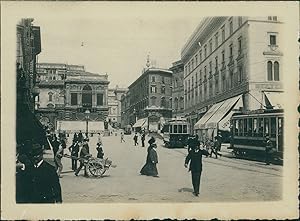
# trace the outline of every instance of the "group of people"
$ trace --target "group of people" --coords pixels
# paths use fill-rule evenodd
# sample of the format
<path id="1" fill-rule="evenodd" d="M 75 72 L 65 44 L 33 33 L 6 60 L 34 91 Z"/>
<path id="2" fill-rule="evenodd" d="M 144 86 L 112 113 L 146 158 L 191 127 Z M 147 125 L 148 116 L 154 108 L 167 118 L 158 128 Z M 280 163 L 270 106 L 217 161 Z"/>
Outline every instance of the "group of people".
<path id="1" fill-rule="evenodd" d="M 144 131 L 142 131 L 141 136 L 140 140 L 141 138 L 141 143 L 142 147 L 145 147 L 145 137 L 146 135 Z M 138 133 L 136 132 L 133 138 L 134 142 L 134 145 L 137 146 L 138 144 Z"/>
<path id="2" fill-rule="evenodd" d="M 55 168 L 43 159 L 43 149 L 39 143 L 35 141 L 29 141 L 24 144 L 17 150 L 16 175 L 16 203 L 61 203 L 62 201 L 61 187 L 60 184 L 59 177 Z"/>

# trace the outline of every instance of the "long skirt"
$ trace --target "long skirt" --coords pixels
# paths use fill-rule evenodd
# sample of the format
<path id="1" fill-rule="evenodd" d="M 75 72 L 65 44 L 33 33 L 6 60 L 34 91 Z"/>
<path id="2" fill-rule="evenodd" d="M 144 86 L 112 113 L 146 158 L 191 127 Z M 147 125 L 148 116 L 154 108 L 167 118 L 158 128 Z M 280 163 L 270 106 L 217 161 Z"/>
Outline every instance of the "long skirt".
<path id="1" fill-rule="evenodd" d="M 158 171 L 155 163 L 147 162 L 149 163 L 146 163 L 143 167 L 140 172 L 143 175 L 152 176 L 156 176 L 158 175 Z"/>

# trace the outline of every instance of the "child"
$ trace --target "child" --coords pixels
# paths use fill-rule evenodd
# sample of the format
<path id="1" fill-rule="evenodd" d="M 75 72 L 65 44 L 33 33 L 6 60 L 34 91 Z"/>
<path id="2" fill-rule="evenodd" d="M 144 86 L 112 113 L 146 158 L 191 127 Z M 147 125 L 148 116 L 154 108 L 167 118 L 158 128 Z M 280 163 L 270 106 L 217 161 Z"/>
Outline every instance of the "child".
<path id="1" fill-rule="evenodd" d="M 96 146 L 97 154 L 97 158 L 102 159 L 103 159 L 104 155 L 103 148 L 101 147 L 103 147 L 101 143 L 97 143 L 97 148 Z"/>

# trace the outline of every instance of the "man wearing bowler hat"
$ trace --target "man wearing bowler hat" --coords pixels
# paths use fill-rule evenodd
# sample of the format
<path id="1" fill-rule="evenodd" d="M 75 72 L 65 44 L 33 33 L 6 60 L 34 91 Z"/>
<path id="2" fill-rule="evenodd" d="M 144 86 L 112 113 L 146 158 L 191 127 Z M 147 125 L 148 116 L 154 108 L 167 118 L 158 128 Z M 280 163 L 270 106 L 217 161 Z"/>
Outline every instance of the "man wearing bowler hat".
<path id="1" fill-rule="evenodd" d="M 59 179 L 54 167 L 49 164 L 43 160 L 43 151 L 40 144 L 36 143 L 32 145 L 32 149 L 29 155 L 31 160 L 33 164 L 32 173 L 32 194 L 33 198 L 32 203 L 62 203 L 61 188 Z"/>

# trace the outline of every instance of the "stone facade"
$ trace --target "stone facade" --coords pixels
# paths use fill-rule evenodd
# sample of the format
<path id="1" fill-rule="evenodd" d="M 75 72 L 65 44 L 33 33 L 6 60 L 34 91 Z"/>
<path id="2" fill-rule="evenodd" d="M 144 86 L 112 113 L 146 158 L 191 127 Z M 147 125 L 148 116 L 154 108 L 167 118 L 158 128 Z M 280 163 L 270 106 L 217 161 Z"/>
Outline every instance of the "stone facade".
<path id="1" fill-rule="evenodd" d="M 222 101 L 241 94 L 243 95 L 243 108 L 246 110 L 254 110 L 263 107 L 263 92 L 268 91 L 283 92 L 281 65 L 281 60 L 282 56 L 281 49 L 281 40 L 282 36 L 281 27 L 281 23 L 276 16 L 269 16 L 267 17 L 215 17 L 205 18 L 198 26 L 195 31 L 182 49 L 181 58 L 184 65 L 184 96 L 185 114 L 193 126 L 207 109 L 215 103 Z"/>
<path id="2" fill-rule="evenodd" d="M 121 127 L 121 101 L 122 95 L 126 93 L 129 90 L 126 88 L 120 88 L 117 86 L 114 88 L 108 89 L 108 104 L 109 110 L 108 119 L 108 123 L 109 123 L 114 127 Z"/>
<path id="3" fill-rule="evenodd" d="M 148 128 L 149 130 L 149 125 L 153 125 L 151 130 L 156 131 L 160 129 L 162 121 L 165 119 L 171 118 L 172 112 L 171 104 L 172 96 L 172 72 L 168 70 L 157 68 L 149 68 L 144 71 L 140 77 L 129 86 L 129 90 L 126 94 L 122 99 L 122 118 L 123 126 L 129 125 L 133 125 L 138 119 L 143 118 L 147 118 L 149 123 Z"/>
<path id="4" fill-rule="evenodd" d="M 172 117 L 184 117 L 184 80 L 183 63 L 180 61 L 176 61 L 178 62 L 174 62 L 172 67 L 169 69 L 173 72 L 172 83 Z"/>
<path id="5" fill-rule="evenodd" d="M 84 121 L 86 116 L 84 112 L 88 109 L 90 111 L 89 120 L 94 121 L 106 121 L 108 114 L 108 85 L 109 83 L 107 75 L 102 75 L 86 72 L 83 66 L 49 63 L 40 63 L 38 66 L 38 85 L 40 90 L 40 94 L 36 100 L 36 110 L 41 122 L 45 124 L 48 124 L 51 129 L 55 130 L 57 127 L 56 123 L 58 120 L 63 121 Z"/>

